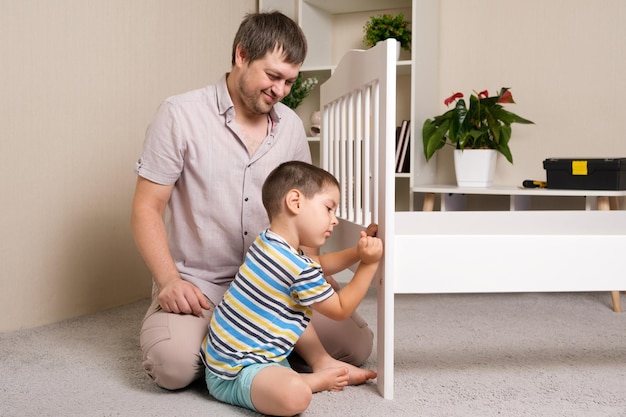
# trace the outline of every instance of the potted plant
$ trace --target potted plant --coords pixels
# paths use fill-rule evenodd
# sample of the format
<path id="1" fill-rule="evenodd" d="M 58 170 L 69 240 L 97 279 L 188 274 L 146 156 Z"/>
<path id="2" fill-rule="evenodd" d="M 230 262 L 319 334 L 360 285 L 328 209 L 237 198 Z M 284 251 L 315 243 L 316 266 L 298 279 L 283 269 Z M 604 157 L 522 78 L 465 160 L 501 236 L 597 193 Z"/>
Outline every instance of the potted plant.
<path id="1" fill-rule="evenodd" d="M 299 73 L 296 79 L 291 87 L 289 94 L 280 101 L 292 109 L 296 109 L 301 103 L 309 94 L 318 82 L 318 79 L 315 77 L 311 77 L 304 79 L 301 72 Z"/>
<path id="2" fill-rule="evenodd" d="M 371 16 L 370 20 L 363 27 L 364 34 L 363 43 L 369 47 L 373 47 L 377 42 L 385 40 L 389 38 L 393 38 L 400 42 L 400 47 L 408 51 L 411 51 L 411 31 L 409 28 L 409 22 L 405 20 L 403 13 L 393 16 L 390 14 L 384 14 L 377 16 Z"/>
<path id="3" fill-rule="evenodd" d="M 512 123 L 533 124 L 530 120 L 523 118 L 505 109 L 501 104 L 515 103 L 509 88 L 502 88 L 497 95 L 489 97 L 487 90 L 471 95 L 468 109 L 462 94 L 457 92 L 443 102 L 447 106 L 456 101 L 454 108 L 423 123 L 422 134 L 424 152 L 427 162 L 433 156 L 435 152 L 447 144 L 454 146 L 455 169 L 458 186 L 489 186 L 494 173 L 497 153 L 501 153 L 512 164 L 513 159 L 509 146 Z M 464 177 L 463 163 L 467 163 L 472 167 L 478 169 L 479 173 L 470 173 L 468 179 Z M 476 163 L 476 159 L 485 157 L 487 162 L 480 161 Z M 491 150 L 482 152 L 476 150 Z"/>

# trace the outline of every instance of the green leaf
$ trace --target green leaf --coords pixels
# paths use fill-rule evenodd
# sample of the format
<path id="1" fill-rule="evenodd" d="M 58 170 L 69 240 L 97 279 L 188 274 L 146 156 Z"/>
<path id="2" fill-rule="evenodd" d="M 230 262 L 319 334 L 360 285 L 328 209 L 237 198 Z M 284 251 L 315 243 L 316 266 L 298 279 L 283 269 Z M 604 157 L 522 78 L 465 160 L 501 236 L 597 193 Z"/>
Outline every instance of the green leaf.
<path id="1" fill-rule="evenodd" d="M 438 126 L 434 124 L 433 120 L 429 119 L 424 122 L 422 133 L 424 152 L 427 162 L 432 157 L 434 153 L 445 145 L 446 141 L 445 134 L 449 126 L 449 121 L 445 119 L 442 124 Z"/>
<path id="2" fill-rule="evenodd" d="M 462 140 L 465 135 L 467 130 L 465 126 L 465 122 L 468 111 L 467 110 L 465 101 L 461 99 L 456 102 L 455 109 L 451 111 L 451 120 L 448 138 L 452 144 L 459 144 Z"/>

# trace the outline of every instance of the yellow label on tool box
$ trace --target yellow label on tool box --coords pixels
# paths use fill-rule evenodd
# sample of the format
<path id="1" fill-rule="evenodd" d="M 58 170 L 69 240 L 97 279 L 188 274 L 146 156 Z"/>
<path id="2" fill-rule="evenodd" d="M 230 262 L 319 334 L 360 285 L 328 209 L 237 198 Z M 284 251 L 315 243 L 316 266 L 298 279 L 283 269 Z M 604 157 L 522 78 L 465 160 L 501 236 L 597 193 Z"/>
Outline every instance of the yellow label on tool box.
<path id="1" fill-rule="evenodd" d="M 588 171 L 587 162 L 586 160 L 573 160 L 572 163 L 572 175 L 588 175 Z"/>

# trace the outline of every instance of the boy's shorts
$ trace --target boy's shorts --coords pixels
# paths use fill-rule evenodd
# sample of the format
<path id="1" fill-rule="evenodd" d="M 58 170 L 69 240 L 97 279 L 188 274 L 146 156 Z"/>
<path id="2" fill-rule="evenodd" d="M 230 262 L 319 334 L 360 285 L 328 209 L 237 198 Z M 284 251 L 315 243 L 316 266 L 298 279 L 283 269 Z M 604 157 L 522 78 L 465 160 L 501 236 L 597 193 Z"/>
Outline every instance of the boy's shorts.
<path id="1" fill-rule="evenodd" d="M 207 369 L 205 369 L 205 377 L 209 393 L 215 398 L 223 402 L 235 405 L 257 411 L 252 402 L 251 397 L 251 385 L 254 378 L 262 369 L 271 366 L 283 366 L 291 369 L 288 360 L 284 358 L 281 362 L 273 363 L 255 364 L 246 366 L 240 371 L 236 378 L 231 380 L 223 379 L 213 374 Z"/>

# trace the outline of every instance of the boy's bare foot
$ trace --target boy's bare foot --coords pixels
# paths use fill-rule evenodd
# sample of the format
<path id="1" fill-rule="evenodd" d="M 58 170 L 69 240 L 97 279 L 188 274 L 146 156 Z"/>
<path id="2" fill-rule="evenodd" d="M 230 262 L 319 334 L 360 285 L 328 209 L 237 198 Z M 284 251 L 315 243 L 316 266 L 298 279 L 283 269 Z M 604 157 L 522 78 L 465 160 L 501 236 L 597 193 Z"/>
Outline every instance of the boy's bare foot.
<path id="1" fill-rule="evenodd" d="M 325 369 L 340 368 L 346 368 L 348 371 L 348 385 L 357 385 L 365 383 L 368 380 L 375 379 L 378 374 L 374 371 L 357 367 L 353 365 L 335 359 L 330 356 L 328 356 L 321 360 L 312 367 L 314 373 L 319 372 Z"/>
<path id="2" fill-rule="evenodd" d="M 349 383 L 349 372 L 346 366 L 335 368 L 329 368 L 323 369 L 309 373 L 300 374 L 306 383 L 311 388 L 312 392 L 329 391 L 340 391 Z"/>

